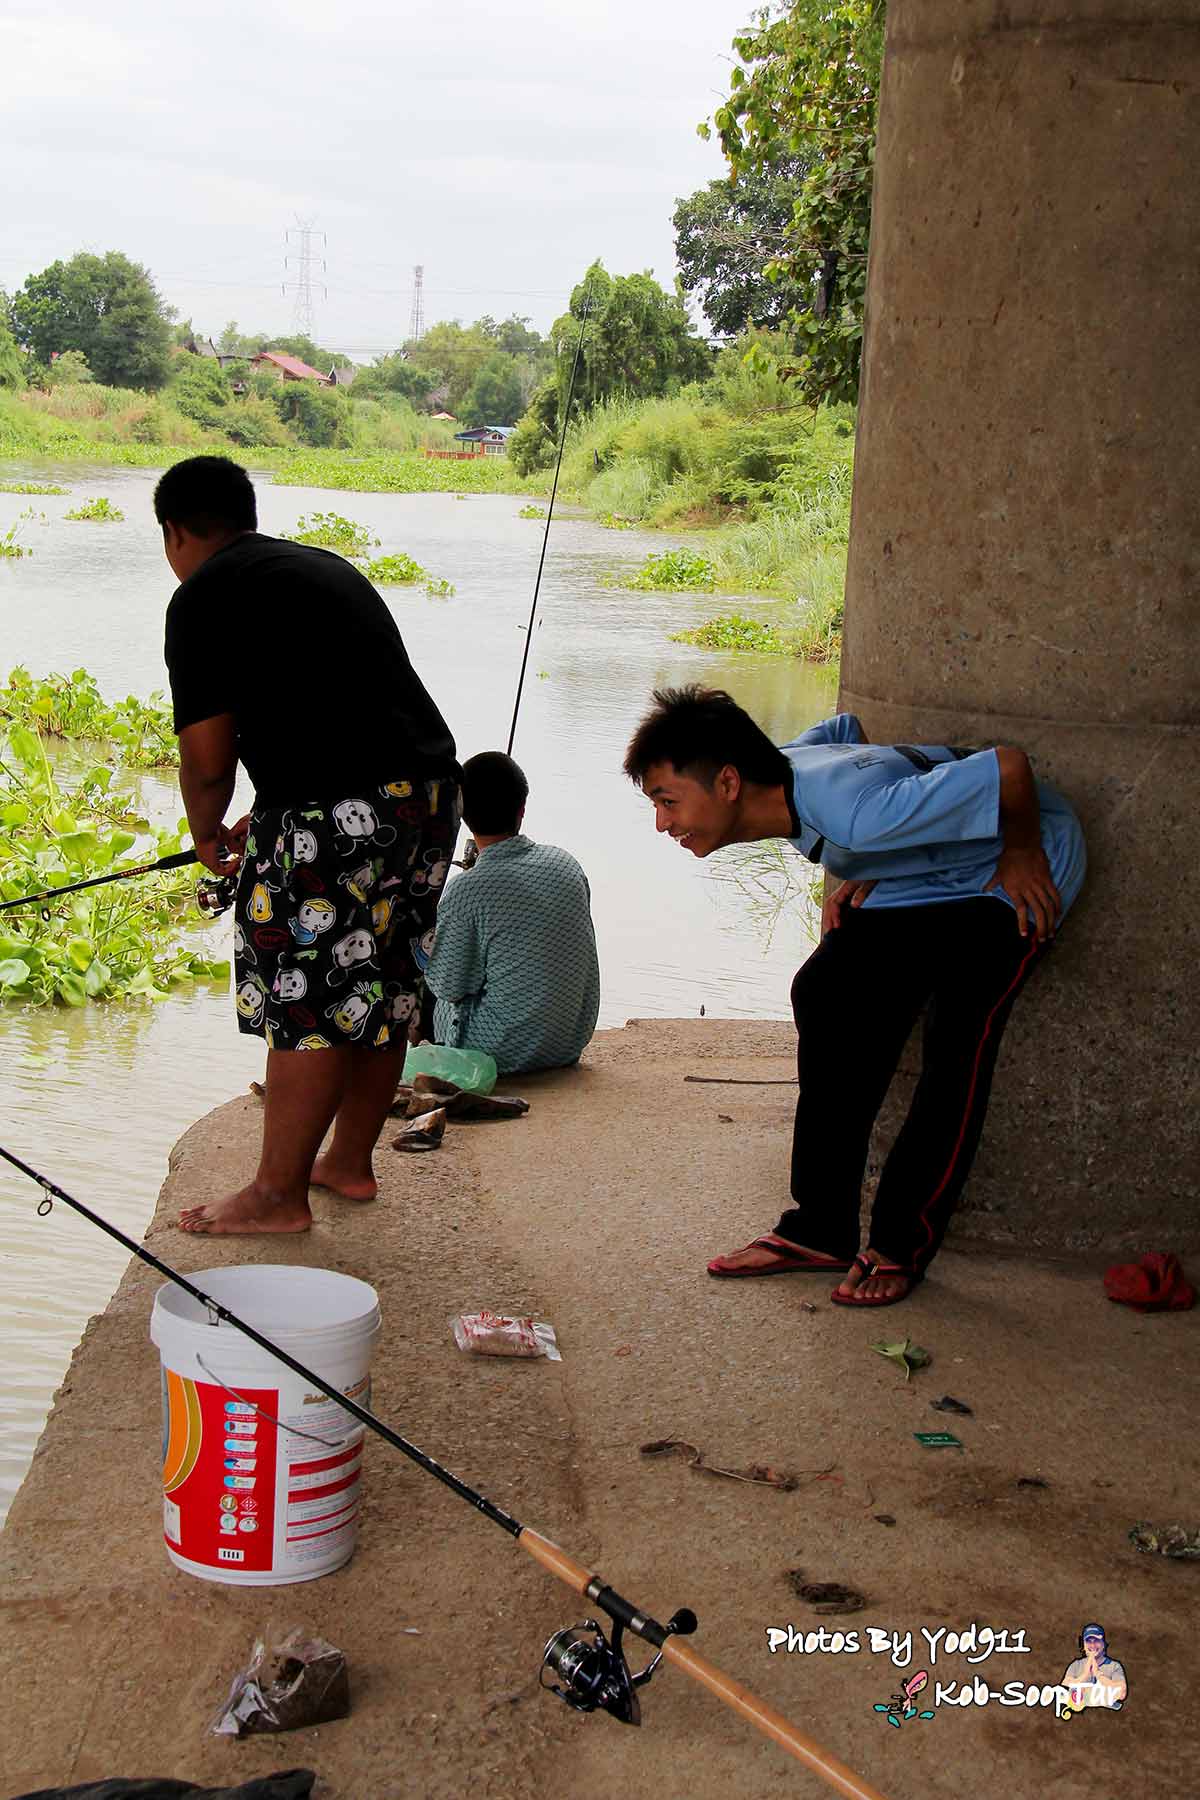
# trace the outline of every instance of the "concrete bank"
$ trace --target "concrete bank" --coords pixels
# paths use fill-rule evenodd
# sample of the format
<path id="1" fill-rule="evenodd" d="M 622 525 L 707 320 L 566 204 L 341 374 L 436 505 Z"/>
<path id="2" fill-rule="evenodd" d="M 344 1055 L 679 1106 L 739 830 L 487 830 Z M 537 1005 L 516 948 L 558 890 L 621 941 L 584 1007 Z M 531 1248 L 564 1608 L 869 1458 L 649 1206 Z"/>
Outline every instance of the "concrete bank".
<path id="1" fill-rule="evenodd" d="M 581 1070 L 522 1082 L 533 1111 L 520 1122 L 450 1127 L 441 1151 L 419 1158 L 380 1151 L 381 1200 L 361 1209 L 319 1196 L 315 1231 L 303 1239 L 203 1241 L 170 1229 L 177 1209 L 244 1180 L 258 1144 L 259 1103 L 240 1097 L 198 1123 L 176 1147 L 149 1241 L 184 1270 L 248 1260 L 309 1262 L 369 1278 L 379 1290 L 386 1327 L 374 1363 L 376 1409 L 422 1447 L 663 1618 L 683 1603 L 697 1610 L 702 1651 L 785 1711 L 893 1800 L 953 1800 L 969 1791 L 1051 1800 L 1117 1795 L 1174 1796 L 1200 1748 L 1189 1674 L 1200 1565 L 1135 1554 L 1125 1535 L 1135 1519 L 1190 1521 L 1197 1508 L 1198 1313 L 1143 1318 L 1105 1300 L 1099 1261 L 1028 1262 L 960 1239 L 902 1308 L 857 1314 L 830 1307 L 827 1280 L 707 1280 L 703 1261 L 773 1223 L 786 1185 L 791 1097 L 788 1087 L 685 1084 L 684 1075 L 788 1077 L 792 1046 L 787 1026 L 716 1021 L 635 1023 L 597 1038 Z M 394 1800 L 484 1790 L 496 1797 L 828 1792 L 676 1671 L 661 1673 L 644 1695 L 642 1730 L 572 1715 L 534 1685 L 544 1638 L 585 1610 L 492 1526 L 379 1441 L 368 1440 L 363 1535 L 351 1565 L 312 1584 L 254 1591 L 210 1586 L 171 1569 L 160 1544 L 158 1365 L 146 1331 L 156 1277 L 137 1264 L 84 1336 L 0 1542 L 0 1680 L 7 1700 L 0 1789 L 5 1796 L 119 1774 L 229 1783 L 299 1764 L 320 1771 L 319 1800 Z M 257 1629 L 302 1623 L 346 1649 L 352 1669 L 353 1715 L 318 1731 L 232 1743 L 204 1733 Z M 1060 1721 L 1041 1707 L 947 1704 L 896 1731 L 873 1709 L 919 1668 L 949 1687 L 1057 1682 L 1091 1619 L 1101 1620 L 1130 1683 L 1125 1710 Z M 464 1359 L 452 1345 L 448 1315 L 483 1303 L 533 1310 L 557 1326 L 562 1365 Z M 638 1447 L 674 1435 L 729 1470 L 760 1462 L 802 1478 L 794 1493 L 707 1475 Z M 788 1586 L 794 1569 L 862 1590 L 865 1609 L 823 1619 Z M 977 1623 L 1010 1632 L 1010 1647 L 974 1664 L 920 1638 Z M 858 1650 L 768 1653 L 766 1630 L 784 1625 L 857 1632 Z M 869 1345 L 910 1335 L 934 1360 L 909 1382 Z M 904 1668 L 870 1647 L 869 1627 L 914 1635 Z M 964 1450 L 922 1448 L 912 1433 L 947 1427 Z M 946 1391 L 972 1405 L 969 1419 L 929 1409 Z"/>

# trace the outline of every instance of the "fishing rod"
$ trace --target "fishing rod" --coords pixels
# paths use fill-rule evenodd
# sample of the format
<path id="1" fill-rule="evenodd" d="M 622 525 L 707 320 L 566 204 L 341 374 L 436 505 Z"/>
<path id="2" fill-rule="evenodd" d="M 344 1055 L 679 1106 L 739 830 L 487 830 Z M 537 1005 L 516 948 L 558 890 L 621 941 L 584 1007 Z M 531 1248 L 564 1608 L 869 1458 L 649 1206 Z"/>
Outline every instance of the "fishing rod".
<path id="1" fill-rule="evenodd" d="M 695 1633 L 698 1622 L 692 1610 L 681 1607 L 664 1625 L 623 1596 L 544 1535 L 520 1523 L 349 1396 L 341 1392 L 139 1244 L 1 1145 L 0 1156 L 44 1191 L 36 1212 L 45 1217 L 59 1199 L 205 1307 L 211 1325 L 227 1324 L 237 1330 L 443 1484 L 509 1535 L 543 1567 L 611 1620 L 610 1636 L 594 1617 L 554 1633 L 545 1646 L 538 1682 L 582 1714 L 601 1710 L 629 1725 L 641 1724 L 638 1694 L 664 1660 L 685 1672 L 848 1800 L 885 1800 L 881 1794 L 781 1714 L 680 1639 Z M 630 1671 L 622 1644 L 625 1630 L 649 1643 L 656 1652 L 649 1664 L 637 1673 Z"/>
<path id="2" fill-rule="evenodd" d="M 151 863 L 123 869 L 0 903 L 0 912 L 52 900 L 86 888 L 186 866 L 199 860 L 194 848 L 171 854 Z"/>
<path id="3" fill-rule="evenodd" d="M 565 446 L 565 442 L 581 352 L 591 309 L 591 290 L 585 294 L 581 318 L 581 327 L 572 365 L 550 499 L 548 508 L 535 584 L 506 752 L 511 757 L 534 626 L 550 528 Z"/>

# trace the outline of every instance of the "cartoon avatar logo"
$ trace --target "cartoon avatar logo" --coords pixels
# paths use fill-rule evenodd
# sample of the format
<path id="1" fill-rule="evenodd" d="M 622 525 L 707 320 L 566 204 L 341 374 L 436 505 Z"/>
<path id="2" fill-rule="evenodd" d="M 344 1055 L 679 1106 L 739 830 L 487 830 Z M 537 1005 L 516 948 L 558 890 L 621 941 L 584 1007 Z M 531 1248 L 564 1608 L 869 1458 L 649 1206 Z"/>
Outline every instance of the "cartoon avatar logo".
<path id="1" fill-rule="evenodd" d="M 389 898 L 383 898 L 374 903 L 371 909 L 372 927 L 373 933 L 376 938 L 383 936 L 387 930 L 394 910 L 395 902 Z"/>
<path id="2" fill-rule="evenodd" d="M 1068 1690 L 1068 1698 L 1058 1715 L 1060 1719 L 1069 1719 L 1086 1707 L 1096 1706 L 1118 1711 L 1123 1706 L 1128 1690 L 1126 1676 L 1122 1664 L 1109 1656 L 1106 1637 L 1102 1626 L 1091 1622 L 1081 1629 L 1078 1641 L 1081 1654 L 1064 1672 L 1061 1685 Z"/>
<path id="3" fill-rule="evenodd" d="M 273 916 L 269 890 L 264 883 L 258 882 L 253 887 L 248 908 L 249 917 L 255 924 L 266 924 Z"/>
<path id="4" fill-rule="evenodd" d="M 294 830 L 292 841 L 292 853 L 294 862 L 298 864 L 311 864 L 317 860 L 318 846 L 316 835 L 305 827 Z"/>
<path id="5" fill-rule="evenodd" d="M 319 1033 L 314 1032 L 305 1036 L 298 1041 L 295 1048 L 302 1051 L 319 1050 L 332 1047 L 329 1040 Z"/>
<path id="6" fill-rule="evenodd" d="M 261 1023 L 265 1011 L 266 993 L 262 983 L 255 977 L 249 977 L 239 984 L 236 993 L 235 1004 L 238 1015 L 253 1025 Z"/>
<path id="7" fill-rule="evenodd" d="M 898 1729 L 903 1723 L 915 1718 L 926 1721 L 935 1717 L 932 1710 L 919 1710 L 915 1702 L 916 1697 L 928 1683 L 929 1677 L 926 1671 L 916 1673 L 903 1684 L 900 1692 L 891 1696 L 887 1702 L 874 1703 L 873 1711 L 886 1715 L 888 1723 Z"/>
<path id="8" fill-rule="evenodd" d="M 336 909 L 331 901 L 318 897 L 314 897 L 302 902 L 295 917 L 290 923 L 293 938 L 298 942 L 305 945 L 313 943 L 319 935 L 332 927 L 336 919 Z"/>
<path id="9" fill-rule="evenodd" d="M 380 790 L 381 794 L 398 800 L 407 800 L 412 796 L 413 790 L 412 783 L 408 781 L 396 781 L 384 785 Z"/>
<path id="10" fill-rule="evenodd" d="M 235 957 L 251 965 L 255 964 L 257 960 L 255 953 L 248 945 L 241 923 L 234 921 L 233 938 Z"/>

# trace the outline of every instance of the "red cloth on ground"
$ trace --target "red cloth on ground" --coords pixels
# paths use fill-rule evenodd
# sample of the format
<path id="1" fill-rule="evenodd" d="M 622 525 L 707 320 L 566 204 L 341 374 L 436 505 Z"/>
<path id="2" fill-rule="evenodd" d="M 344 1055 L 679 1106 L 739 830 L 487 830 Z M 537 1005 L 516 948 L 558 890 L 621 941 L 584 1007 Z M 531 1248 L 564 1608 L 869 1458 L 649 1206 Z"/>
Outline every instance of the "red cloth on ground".
<path id="1" fill-rule="evenodd" d="M 1195 1301 L 1195 1291 L 1186 1279 L 1178 1258 L 1174 1253 L 1151 1253 L 1141 1258 L 1139 1262 L 1112 1266 L 1105 1273 L 1104 1284 L 1109 1300 L 1127 1304 L 1140 1311 L 1191 1309 Z"/>

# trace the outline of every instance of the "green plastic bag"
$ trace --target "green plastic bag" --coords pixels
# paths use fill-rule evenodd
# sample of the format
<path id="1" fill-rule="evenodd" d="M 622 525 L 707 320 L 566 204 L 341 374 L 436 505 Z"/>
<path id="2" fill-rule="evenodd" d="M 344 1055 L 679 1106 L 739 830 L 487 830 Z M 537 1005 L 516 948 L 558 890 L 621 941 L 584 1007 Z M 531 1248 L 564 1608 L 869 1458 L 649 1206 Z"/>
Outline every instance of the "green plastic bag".
<path id="1" fill-rule="evenodd" d="M 430 1074 L 454 1083 L 465 1091 L 487 1096 L 494 1090 L 498 1073 L 494 1059 L 487 1053 L 469 1048 L 456 1048 L 430 1043 L 423 1043 L 409 1048 L 403 1068 L 403 1081 L 410 1082 L 417 1073 Z"/>

